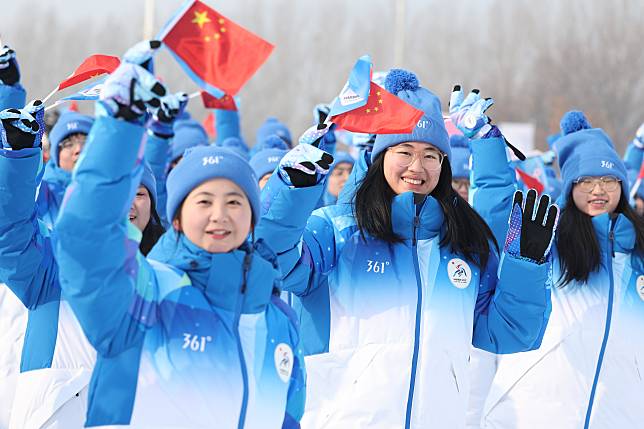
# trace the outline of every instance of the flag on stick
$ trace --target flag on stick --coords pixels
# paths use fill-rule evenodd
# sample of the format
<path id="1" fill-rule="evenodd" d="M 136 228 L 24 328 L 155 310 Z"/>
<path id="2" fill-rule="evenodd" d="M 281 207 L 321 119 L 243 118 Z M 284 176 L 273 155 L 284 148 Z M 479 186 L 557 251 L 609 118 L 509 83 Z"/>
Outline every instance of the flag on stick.
<path id="1" fill-rule="evenodd" d="M 42 100 L 44 103 L 56 92 L 79 83 L 86 81 L 92 78 L 104 74 L 112 73 L 120 64 L 119 57 L 97 54 L 89 57 L 65 79 Z"/>
<path id="2" fill-rule="evenodd" d="M 208 109 L 217 109 L 226 110 L 237 111 L 237 107 L 235 101 L 233 97 L 227 94 L 220 98 L 215 97 L 202 90 L 201 95 L 204 107 Z"/>
<path id="3" fill-rule="evenodd" d="M 543 184 L 537 179 L 519 168 L 515 168 L 516 172 L 527 188 L 531 189 L 535 189 L 540 196 L 545 188 Z"/>
<path id="4" fill-rule="evenodd" d="M 185 4 L 166 25 L 157 38 L 162 41 L 184 70 L 201 88 L 218 97 L 228 94 L 234 96 L 267 59 L 275 46 L 235 23 L 198 0 Z"/>

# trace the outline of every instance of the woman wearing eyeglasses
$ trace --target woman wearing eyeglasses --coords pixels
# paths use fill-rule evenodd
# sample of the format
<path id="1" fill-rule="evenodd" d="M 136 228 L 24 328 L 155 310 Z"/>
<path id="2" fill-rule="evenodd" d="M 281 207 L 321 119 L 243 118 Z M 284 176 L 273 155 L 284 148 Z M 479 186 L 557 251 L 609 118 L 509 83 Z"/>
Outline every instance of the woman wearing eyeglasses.
<path id="1" fill-rule="evenodd" d="M 263 216 L 257 231 L 279 254 L 285 289 L 304 297 L 322 287 L 329 287 L 329 306 L 317 315 L 327 314 L 326 352 L 307 356 L 307 405 L 302 427 L 437 428 L 459 428 L 464 426 L 468 387 L 467 368 L 471 344 L 498 353 L 511 353 L 537 348 L 547 321 L 549 304 L 547 252 L 558 209 L 540 201 L 538 223 L 548 225 L 531 235 L 526 228 L 537 223 L 521 217 L 521 200 L 518 204 L 512 231 L 525 242 L 535 244 L 530 250 L 509 246 L 501 264 L 490 228 L 452 188 L 451 152 L 437 96 L 419 86 L 416 76 L 403 70 L 391 70 L 386 80 L 386 89 L 425 113 L 411 133 L 378 135 L 369 159 L 371 163 L 355 191 L 355 198 L 312 212 L 323 190 L 330 156 L 313 145 L 300 144 L 287 154 L 263 190 Z M 537 204 L 534 193 L 530 193 L 525 204 L 530 214 Z M 306 133 L 300 142 L 316 140 Z"/>
<path id="2" fill-rule="evenodd" d="M 537 350 L 516 355 L 499 357 L 492 387 L 484 408 L 481 428 L 530 428 L 553 427 L 560 429 L 640 428 L 644 419 L 642 396 L 644 389 L 644 222 L 629 205 L 626 170 L 607 135 L 600 129 L 591 128 L 582 112 L 569 112 L 561 119 L 562 136 L 555 145 L 563 177 L 563 191 L 560 199 L 562 210 L 555 242 L 553 279 L 556 285 L 552 290 L 552 311 L 541 347 Z M 473 146 L 473 165 L 482 168 L 475 176 L 503 186 L 505 157 L 501 157 L 494 168 L 482 161 L 482 156 L 497 149 L 483 142 L 475 142 Z M 502 193 L 496 193 L 498 199 L 503 197 Z"/>

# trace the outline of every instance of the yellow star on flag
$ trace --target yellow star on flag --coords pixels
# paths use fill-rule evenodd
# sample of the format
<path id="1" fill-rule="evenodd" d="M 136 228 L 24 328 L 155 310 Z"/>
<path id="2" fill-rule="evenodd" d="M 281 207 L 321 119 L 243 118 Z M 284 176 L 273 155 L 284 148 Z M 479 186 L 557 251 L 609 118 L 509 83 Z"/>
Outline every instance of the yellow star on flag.
<path id="1" fill-rule="evenodd" d="M 203 25 L 206 23 L 211 22 L 207 15 L 207 11 L 202 12 L 194 11 L 195 17 L 191 22 L 196 24 L 199 25 L 200 29 L 203 29 Z"/>

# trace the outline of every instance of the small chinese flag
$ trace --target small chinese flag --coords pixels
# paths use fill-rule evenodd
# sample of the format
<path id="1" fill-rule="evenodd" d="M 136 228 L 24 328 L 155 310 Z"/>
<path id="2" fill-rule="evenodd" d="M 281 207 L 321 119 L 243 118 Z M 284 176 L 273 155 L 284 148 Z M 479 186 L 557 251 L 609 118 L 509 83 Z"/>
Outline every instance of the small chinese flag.
<path id="1" fill-rule="evenodd" d="M 387 134 L 410 133 L 417 124 L 424 112 L 415 108 L 371 81 L 368 100 L 365 106 L 331 117 L 331 121 L 339 127 L 352 132 L 375 134 Z"/>
<path id="2" fill-rule="evenodd" d="M 215 120 L 214 116 L 212 112 L 210 112 L 204 120 L 202 124 L 206 132 L 211 139 L 214 139 L 216 136 Z"/>
<path id="3" fill-rule="evenodd" d="M 535 189 L 538 194 L 542 194 L 545 188 L 543 184 L 536 178 L 527 173 L 519 168 L 515 168 L 516 171 L 520 178 L 528 189 Z"/>
<path id="4" fill-rule="evenodd" d="M 201 95 L 204 107 L 206 108 L 237 111 L 237 107 L 233 97 L 227 94 L 220 98 L 215 97 L 204 91 L 201 91 Z"/>
<path id="5" fill-rule="evenodd" d="M 69 111 L 78 112 L 79 112 L 79 108 L 78 104 L 76 100 L 72 100 L 68 108 Z"/>
<path id="6" fill-rule="evenodd" d="M 105 74 L 110 74 L 120 65 L 120 61 L 118 57 L 96 54 L 98 55 L 93 55 L 84 60 L 82 64 L 66 79 L 64 80 L 58 85 L 57 90 L 61 90 L 100 75 Z"/>
<path id="7" fill-rule="evenodd" d="M 217 97 L 221 97 L 225 94 L 234 96 L 266 60 L 272 51 L 274 46 L 220 14 L 200 1 L 197 0 L 184 6 L 166 26 L 159 37 L 177 60 L 184 70 L 199 86 Z"/>

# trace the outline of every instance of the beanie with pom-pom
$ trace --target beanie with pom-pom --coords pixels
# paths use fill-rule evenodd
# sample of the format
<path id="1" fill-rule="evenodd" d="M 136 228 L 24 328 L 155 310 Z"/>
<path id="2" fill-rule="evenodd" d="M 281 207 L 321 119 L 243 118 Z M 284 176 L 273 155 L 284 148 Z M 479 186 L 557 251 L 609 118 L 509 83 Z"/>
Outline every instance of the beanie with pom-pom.
<path id="1" fill-rule="evenodd" d="M 405 134 L 378 134 L 376 138 L 372 153 L 372 161 L 376 158 L 378 154 L 389 147 L 405 142 L 418 142 L 431 144 L 447 155 L 447 159 L 451 159 L 451 152 L 448 134 L 444 122 L 439 98 L 428 90 L 420 86 L 418 79 L 414 73 L 400 69 L 392 69 L 385 78 L 385 89 L 424 113 L 411 133 Z"/>
<path id="2" fill-rule="evenodd" d="M 568 111 L 562 118 L 560 123 L 561 135 L 554 143 L 553 147 L 556 152 L 562 176 L 562 207 L 568 197 L 576 180 L 585 176 L 590 177 L 615 176 L 620 180 L 624 194 L 628 195 L 628 180 L 626 167 L 616 152 L 612 142 L 606 133 L 601 129 L 591 127 L 583 112 L 577 111 Z"/>

